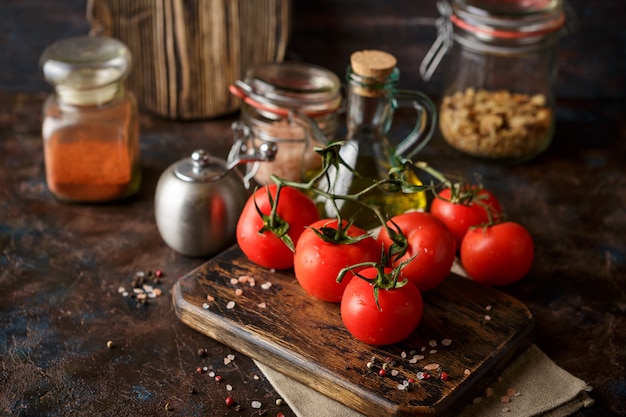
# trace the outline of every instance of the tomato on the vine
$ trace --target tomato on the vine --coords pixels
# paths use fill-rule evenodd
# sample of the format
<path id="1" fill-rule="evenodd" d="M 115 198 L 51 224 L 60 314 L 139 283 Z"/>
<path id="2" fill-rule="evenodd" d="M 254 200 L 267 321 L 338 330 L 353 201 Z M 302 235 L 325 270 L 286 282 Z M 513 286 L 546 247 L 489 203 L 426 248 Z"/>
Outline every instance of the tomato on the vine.
<path id="1" fill-rule="evenodd" d="M 299 237 L 306 227 L 319 219 L 319 214 L 313 201 L 301 191 L 291 187 L 281 187 L 276 208 L 276 216 L 272 216 L 272 202 L 276 201 L 277 185 L 272 184 L 257 190 L 250 196 L 243 209 L 238 221 L 236 232 L 237 241 L 243 253 L 253 262 L 265 268 L 286 269 L 293 267 L 294 255 L 293 251 Z"/>
<path id="2" fill-rule="evenodd" d="M 451 233 L 441 221 L 431 214 L 424 212 L 409 212 L 392 217 L 387 224 L 391 230 L 391 237 L 388 230 L 383 227 L 378 236 L 379 243 L 383 244 L 387 253 L 393 244 L 399 249 L 405 252 L 399 257 L 392 252 L 388 259 L 391 265 L 396 266 L 403 262 L 413 258 L 403 269 L 403 274 L 410 280 L 422 291 L 430 290 L 440 284 L 448 275 L 455 259 L 456 247 L 454 238 Z M 398 229 L 405 238 L 404 243 L 396 241 Z M 406 245 L 404 250 L 402 244 Z"/>
<path id="3" fill-rule="evenodd" d="M 368 344 L 377 346 L 388 345 L 400 342 L 410 336 L 420 323 L 423 312 L 423 301 L 420 291 L 409 279 L 402 286 L 389 288 L 378 288 L 376 300 L 373 283 L 367 280 L 376 280 L 380 270 L 374 266 L 362 270 L 358 273 L 368 281 L 358 276 L 352 278 L 345 289 L 340 308 L 342 320 L 344 324 L 353 337 Z M 391 268 L 385 268 L 383 273 L 388 274 L 392 273 Z"/>
<path id="4" fill-rule="evenodd" d="M 294 257 L 294 267 L 295 277 L 306 292 L 310 295 L 321 300 L 336 303 L 340 302 L 344 290 L 352 276 L 346 276 L 341 282 L 337 282 L 337 277 L 341 269 L 364 262 L 375 262 L 380 260 L 381 251 L 375 239 L 364 230 L 359 228 L 344 221 L 341 235 L 337 233 L 338 223 L 337 219 L 322 219 L 307 227 L 301 235 L 296 245 Z M 323 239 L 318 233 L 325 237 Z"/>
<path id="5" fill-rule="evenodd" d="M 429 212 L 442 221 L 452 233 L 455 239 L 458 248 L 460 248 L 462 240 L 469 228 L 476 225 L 485 224 L 491 220 L 489 215 L 496 220 L 501 215 L 502 211 L 501 205 L 493 193 L 481 187 L 467 185 L 453 190 L 449 187 L 444 189 L 438 193 L 437 197 L 433 199 Z"/>
<path id="6" fill-rule="evenodd" d="M 509 221 L 481 227 L 471 228 L 465 236 L 462 242 L 460 253 L 461 262 L 468 275 L 475 281 L 491 286 L 503 286 L 511 284 L 519 280 L 527 274 L 531 267 L 534 257 L 534 244 L 531 235 L 522 225 Z"/>

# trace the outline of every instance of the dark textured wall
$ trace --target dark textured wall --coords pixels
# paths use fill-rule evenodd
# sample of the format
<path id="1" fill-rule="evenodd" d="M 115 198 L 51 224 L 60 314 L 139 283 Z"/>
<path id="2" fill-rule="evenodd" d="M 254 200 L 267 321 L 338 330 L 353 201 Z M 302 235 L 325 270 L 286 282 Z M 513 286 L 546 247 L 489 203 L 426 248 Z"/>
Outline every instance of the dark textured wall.
<path id="1" fill-rule="evenodd" d="M 293 6 L 292 34 L 286 58 L 306 61 L 325 66 L 342 75 L 344 70 L 340 56 L 347 64 L 349 55 L 354 50 L 369 48 L 384 49 L 397 55 L 402 73 L 401 86 L 421 89 L 432 94 L 439 94 L 439 72 L 428 85 L 422 82 L 418 74 L 419 64 L 436 35 L 434 25 L 437 14 L 434 0 L 411 1 L 337 0 L 295 1 Z M 626 30 L 622 19 L 626 14 L 626 2 L 611 0 L 573 0 L 568 3 L 574 12 L 578 30 L 563 39 L 558 56 L 559 67 L 558 96 L 563 98 L 580 97 L 624 98 L 626 89 L 623 79 L 626 69 Z M 89 27 L 85 16 L 86 0 L 68 0 L 53 2 L 45 0 L 6 0 L 0 6 L 0 49 L 3 63 L 0 67 L 0 91 L 32 91 L 48 90 L 38 71 L 38 56 L 52 40 L 88 32 Z"/>

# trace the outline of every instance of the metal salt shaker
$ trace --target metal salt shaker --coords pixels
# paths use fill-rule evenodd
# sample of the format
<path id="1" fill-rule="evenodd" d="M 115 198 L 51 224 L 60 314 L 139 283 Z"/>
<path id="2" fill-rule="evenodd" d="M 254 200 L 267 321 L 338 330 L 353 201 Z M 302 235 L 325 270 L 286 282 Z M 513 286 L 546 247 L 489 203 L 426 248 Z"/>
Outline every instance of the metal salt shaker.
<path id="1" fill-rule="evenodd" d="M 228 163 L 220 158 L 213 157 L 203 150 L 195 150 L 190 157 L 183 159 L 169 166 L 162 174 L 158 182 L 155 195 L 155 213 L 157 227 L 163 239 L 169 247 L 186 256 L 201 257 L 213 255 L 233 244 L 236 239 L 236 227 L 239 216 L 248 198 L 247 188 L 240 173 L 234 169 L 238 165 L 261 160 L 272 160 L 276 153 L 276 145 L 267 143 L 259 146 L 253 154 L 241 152 L 239 157 Z"/>

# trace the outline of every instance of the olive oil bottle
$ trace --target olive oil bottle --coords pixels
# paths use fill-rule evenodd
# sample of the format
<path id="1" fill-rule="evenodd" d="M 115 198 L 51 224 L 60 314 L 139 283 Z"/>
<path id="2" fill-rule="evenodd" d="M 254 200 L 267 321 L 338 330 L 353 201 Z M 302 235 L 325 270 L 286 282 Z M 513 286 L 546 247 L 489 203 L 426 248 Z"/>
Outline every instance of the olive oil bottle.
<path id="1" fill-rule="evenodd" d="M 339 155 L 348 167 L 341 165 L 329 168 L 326 184 L 319 185 L 335 195 L 354 195 L 388 177 L 389 170 L 402 159 L 410 159 L 431 139 L 435 126 L 436 113 L 432 100 L 417 91 L 399 90 L 395 89 L 399 79 L 399 73 L 394 56 L 382 51 L 366 50 L 352 53 L 347 71 L 348 94 L 346 120 L 347 128 L 347 135 L 340 148 Z M 387 191 L 374 186 L 370 191 L 362 195 L 362 200 L 368 203 L 378 205 L 389 217 L 411 210 L 423 210 L 426 206 L 426 197 L 423 192 L 409 193 Z M 409 135 L 394 147 L 387 136 L 392 122 L 395 109 L 401 104 L 409 106 L 417 111 L 416 125 Z M 372 212 L 355 201 L 338 199 L 335 203 L 342 217 L 348 219 L 354 216 L 356 225 L 368 229 L 381 225 Z M 336 216 L 335 208 L 330 201 L 319 198 L 318 202 L 324 214 L 330 217 Z M 420 184 L 417 176 L 409 174 L 416 185 Z"/>

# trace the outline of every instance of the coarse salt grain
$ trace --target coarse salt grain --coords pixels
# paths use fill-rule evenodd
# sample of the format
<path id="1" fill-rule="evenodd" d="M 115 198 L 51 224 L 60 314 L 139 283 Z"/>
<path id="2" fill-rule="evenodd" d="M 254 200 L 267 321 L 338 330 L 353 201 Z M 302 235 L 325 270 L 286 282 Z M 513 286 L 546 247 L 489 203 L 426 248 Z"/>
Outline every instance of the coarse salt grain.
<path id="1" fill-rule="evenodd" d="M 468 376 L 469 374 L 470 376 L 471 372 L 469 369 L 465 369 L 464 371 L 464 375 Z"/>
<path id="2" fill-rule="evenodd" d="M 391 371 L 391 375 L 393 376 L 397 376 L 399 373 L 399 371 L 395 369 Z"/>
<path id="3" fill-rule="evenodd" d="M 235 290 L 235 295 L 237 296 L 241 296 L 243 294 L 243 290 L 239 288 Z"/>
<path id="4" fill-rule="evenodd" d="M 486 311 L 491 311 L 492 307 L 491 305 L 487 305 L 485 308 Z"/>
<path id="5" fill-rule="evenodd" d="M 398 390 L 405 390 L 405 388 L 406 388 L 404 384 L 398 384 L 397 387 Z"/>
<path id="6" fill-rule="evenodd" d="M 232 385 L 228 384 L 226 386 L 227 391 L 232 391 L 233 389 Z"/>
<path id="7" fill-rule="evenodd" d="M 227 309 L 233 309 L 235 306 L 235 302 L 233 301 L 229 301 L 226 306 Z"/>
<path id="8" fill-rule="evenodd" d="M 230 281 L 231 284 L 234 285 L 238 284 L 239 282 L 240 281 L 236 278 L 231 278 Z"/>
<path id="9" fill-rule="evenodd" d="M 250 277 L 247 275 L 243 275 L 239 277 L 238 280 L 239 283 L 244 283 L 248 281 Z"/>
<path id="10" fill-rule="evenodd" d="M 261 286 L 262 289 L 266 290 L 270 288 L 271 288 L 272 284 L 271 282 L 264 282 Z"/>
<path id="11" fill-rule="evenodd" d="M 486 388 L 485 392 L 485 396 L 488 397 L 489 397 L 493 396 L 494 392 L 495 391 L 491 388 L 490 387 Z"/>
<path id="12" fill-rule="evenodd" d="M 508 388 L 507 391 L 507 396 L 512 397 L 516 395 L 517 393 L 517 391 L 513 388 Z"/>
<path id="13" fill-rule="evenodd" d="M 447 338 L 445 340 L 444 338 L 441 342 L 442 345 L 448 347 L 446 346 L 450 346 L 452 344 L 452 340 Z"/>
<path id="14" fill-rule="evenodd" d="M 257 305 L 260 308 L 266 308 L 266 303 L 264 302 L 262 302 Z"/>
<path id="15" fill-rule="evenodd" d="M 425 366 L 424 365 L 424 369 L 430 371 L 436 370 L 440 368 L 440 365 L 435 363 L 432 363 Z"/>
<path id="16" fill-rule="evenodd" d="M 434 347 L 438 346 L 437 345 L 437 344 L 436 340 L 430 340 L 429 342 L 429 346 Z"/>
<path id="17" fill-rule="evenodd" d="M 215 299 L 213 296 L 209 295 L 206 295 L 208 296 L 206 297 L 208 301 L 215 301 Z"/>
<path id="18" fill-rule="evenodd" d="M 501 402 L 504 403 L 509 403 L 510 401 L 510 397 L 506 396 L 502 396 L 501 398 Z"/>
<path id="19" fill-rule="evenodd" d="M 484 318 L 486 321 L 490 321 L 491 320 L 491 316 L 489 315 L 485 315 Z"/>
<path id="20" fill-rule="evenodd" d="M 235 355 L 233 354 L 228 354 L 227 357 L 228 359 L 233 360 L 235 359 Z"/>
<path id="21" fill-rule="evenodd" d="M 437 351 L 436 349 L 433 349 L 429 351 L 430 354 L 434 354 L 438 352 Z"/>
<path id="22" fill-rule="evenodd" d="M 126 291 L 125 287 L 121 286 L 119 287 L 118 288 L 118 293 L 122 293 L 126 292 Z"/>
<path id="23" fill-rule="evenodd" d="M 406 358 L 407 356 L 407 354 L 404 350 L 401 354 L 402 359 L 403 358 Z"/>
<path id="24" fill-rule="evenodd" d="M 207 303 L 203 303 L 202 306 L 203 309 L 209 309 L 210 307 L 211 306 Z"/>
<path id="25" fill-rule="evenodd" d="M 262 405 L 263 404 L 259 401 L 252 401 L 251 403 L 251 407 L 255 409 L 259 409 Z"/>

